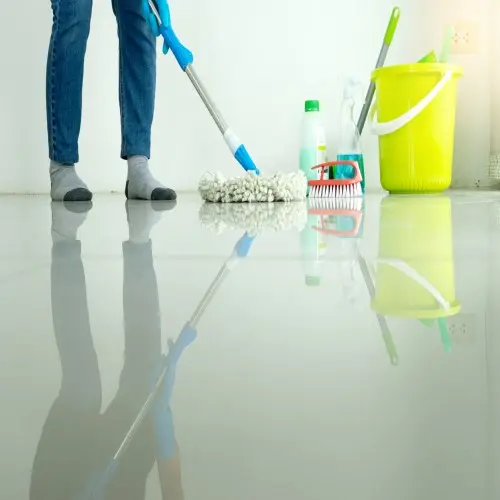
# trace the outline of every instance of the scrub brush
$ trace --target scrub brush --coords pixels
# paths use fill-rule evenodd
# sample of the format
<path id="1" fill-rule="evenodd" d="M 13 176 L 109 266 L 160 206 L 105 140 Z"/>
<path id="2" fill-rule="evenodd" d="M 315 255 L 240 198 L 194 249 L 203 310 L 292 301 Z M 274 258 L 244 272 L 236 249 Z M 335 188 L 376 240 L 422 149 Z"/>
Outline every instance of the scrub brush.
<path id="1" fill-rule="evenodd" d="M 321 170 L 320 180 L 310 180 L 308 184 L 310 188 L 309 198 L 345 198 L 362 196 L 362 189 L 361 185 L 362 177 L 358 164 L 356 162 L 344 160 L 324 163 L 313 167 L 313 170 Z M 325 179 L 325 168 L 328 173 L 329 167 L 336 167 L 346 165 L 350 166 L 351 178 L 335 179 Z M 345 173 L 345 168 L 341 170 Z"/>

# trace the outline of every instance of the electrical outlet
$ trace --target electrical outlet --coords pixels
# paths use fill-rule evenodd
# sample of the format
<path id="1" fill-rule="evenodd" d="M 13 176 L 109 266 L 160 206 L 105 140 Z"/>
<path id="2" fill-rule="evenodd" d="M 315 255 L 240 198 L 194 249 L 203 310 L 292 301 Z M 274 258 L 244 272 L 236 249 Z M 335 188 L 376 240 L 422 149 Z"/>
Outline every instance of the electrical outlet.
<path id="1" fill-rule="evenodd" d="M 452 38 L 451 46 L 450 50 L 452 54 L 460 55 L 467 54 L 476 54 L 479 49 L 479 32 L 478 25 L 473 23 L 458 23 L 453 25 L 454 30 L 454 34 Z"/>
<path id="2" fill-rule="evenodd" d="M 468 313 L 461 313 L 447 319 L 448 332 L 452 342 L 458 345 L 463 344 L 469 344 L 473 342 L 477 335 L 478 319 L 476 314 Z"/>

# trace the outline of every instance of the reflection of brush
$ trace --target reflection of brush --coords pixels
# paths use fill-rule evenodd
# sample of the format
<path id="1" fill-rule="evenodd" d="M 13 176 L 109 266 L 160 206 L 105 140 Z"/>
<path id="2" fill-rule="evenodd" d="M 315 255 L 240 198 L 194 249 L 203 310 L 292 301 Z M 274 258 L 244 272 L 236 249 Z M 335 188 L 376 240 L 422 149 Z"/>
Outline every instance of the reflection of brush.
<path id="1" fill-rule="evenodd" d="M 360 196 L 353 198 L 332 198 L 328 199 L 320 198 L 315 198 L 310 200 L 308 214 L 318 216 L 320 223 L 312 228 L 326 235 L 348 238 L 354 238 L 358 236 L 362 224 L 363 212 L 363 200 Z"/>
<path id="2" fill-rule="evenodd" d="M 438 321 L 439 331 L 440 329 L 441 340 L 444 348 L 447 352 L 451 352 L 452 348 L 452 345 L 451 340 L 449 336 L 447 323 L 446 318 L 439 318 Z"/>
<path id="3" fill-rule="evenodd" d="M 452 348 L 452 342 L 449 335 L 447 323 L 446 318 L 438 318 L 438 326 L 440 333 L 441 340 L 444 348 L 447 352 L 451 352 Z M 433 327 L 435 323 L 435 319 L 431 318 L 422 318 L 424 319 L 419 319 L 420 323 L 429 328 Z"/>

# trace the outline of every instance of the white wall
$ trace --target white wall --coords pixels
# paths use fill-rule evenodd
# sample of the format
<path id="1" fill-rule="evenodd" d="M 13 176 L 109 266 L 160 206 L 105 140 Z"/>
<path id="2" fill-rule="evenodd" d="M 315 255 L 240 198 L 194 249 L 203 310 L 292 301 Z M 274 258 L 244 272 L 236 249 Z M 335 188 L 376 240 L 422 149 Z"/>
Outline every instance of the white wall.
<path id="1" fill-rule="evenodd" d="M 343 74 L 352 74 L 368 80 L 394 0 L 311 0 L 307 2 L 278 0 L 213 0 L 202 2 L 191 0 L 171 0 L 173 18 L 179 35 L 195 53 L 198 70 L 229 122 L 244 139 L 261 167 L 268 172 L 297 168 L 297 135 L 303 100 L 319 97 L 328 113 L 333 148 Z M 3 72 L 0 81 L 0 145 L 2 152 L 0 171 L 0 192 L 47 192 L 47 151 L 45 135 L 44 84 L 45 61 L 51 20 L 49 0 L 26 0 L 7 3 L 3 8 L 3 18 L 13 20 L 0 30 L 0 47 Z M 180 190 L 195 189 L 201 173 L 208 169 L 219 169 L 228 174 L 238 172 L 208 115 L 184 76 L 170 57 L 159 61 L 158 95 L 153 154 L 161 178 Z M 122 190 L 124 181 L 124 164 L 118 159 L 120 134 L 117 100 L 117 45 L 115 25 L 109 2 L 96 2 L 86 68 L 84 119 L 81 141 L 81 172 L 94 191 Z M 489 103 L 486 74 L 488 65 L 485 42 L 480 54 L 461 59 L 467 76 L 462 83 L 458 121 L 456 184 L 470 184 L 475 177 L 485 174 L 489 149 Z M 477 21 L 487 34 L 488 3 L 495 0 L 399 0 L 404 15 L 388 63 L 415 61 L 432 48 L 440 46 L 443 24 L 463 19 Z M 377 146 L 374 137 L 366 137 L 366 148 L 368 186 L 378 187 Z"/>

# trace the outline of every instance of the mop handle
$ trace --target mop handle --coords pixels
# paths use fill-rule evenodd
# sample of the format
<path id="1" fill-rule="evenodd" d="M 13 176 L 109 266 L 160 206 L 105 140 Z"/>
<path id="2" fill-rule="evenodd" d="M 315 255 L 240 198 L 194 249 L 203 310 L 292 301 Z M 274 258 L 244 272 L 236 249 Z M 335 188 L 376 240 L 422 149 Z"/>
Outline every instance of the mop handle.
<path id="1" fill-rule="evenodd" d="M 178 336 L 177 342 L 181 341 L 182 346 L 182 350 L 191 344 L 196 338 L 196 328 L 207 307 L 220 287 L 225 278 L 240 260 L 248 256 L 255 237 L 245 233 L 238 241 L 235 246 L 232 254 L 226 261 L 212 282 L 197 308 Z M 126 450 L 149 411 L 167 375 L 170 366 L 171 356 L 167 355 L 162 371 L 148 397 L 140 410 L 122 442 L 99 481 L 93 488 L 89 495 L 85 496 L 85 500 L 95 500 L 97 496 L 104 488 L 117 469 L 120 459 Z"/>
<path id="2" fill-rule="evenodd" d="M 197 308 L 178 336 L 188 345 L 194 340 L 196 333 L 196 328 L 207 307 L 220 287 L 226 277 L 239 261 L 239 260 L 248 256 L 255 237 L 245 233 L 236 244 L 233 252 L 231 256 L 224 264 L 212 282 Z M 148 413 L 162 384 L 166 377 L 170 364 L 170 357 L 168 354 L 163 369 L 147 399 L 141 409 L 116 453 L 113 458 L 112 462 L 116 463 L 130 443 L 136 431 Z"/>
<path id="3" fill-rule="evenodd" d="M 376 313 L 377 320 L 379 325 L 386 348 L 388 354 L 392 364 L 396 366 L 399 364 L 399 359 L 396 346 L 395 346 L 391 332 L 385 317 L 378 313 Z M 375 287 L 373 282 L 366 262 L 362 255 L 359 255 L 358 260 L 365 283 L 371 300 L 373 301 L 375 297 Z"/>
<path id="4" fill-rule="evenodd" d="M 243 143 L 229 127 L 197 74 L 193 66 L 194 58 L 193 53 L 182 44 L 176 35 L 171 26 L 165 26 L 162 22 L 159 12 L 155 4 L 154 0 L 148 0 L 149 5 L 158 23 L 160 32 L 168 46 L 171 50 L 181 69 L 185 72 L 218 128 L 223 136 L 228 147 L 235 158 L 245 171 L 254 171 L 258 176 L 260 172 L 253 161 Z"/>
<path id="5" fill-rule="evenodd" d="M 399 21 L 401 10 L 397 7 L 395 7 L 392 12 L 385 34 L 384 39 L 378 58 L 376 65 L 376 69 L 383 67 L 390 47 L 392 43 Z M 375 85 L 373 81 L 371 81 L 369 87 L 361 113 L 358 122 L 357 127 L 360 135 L 362 134 L 375 93 Z"/>

